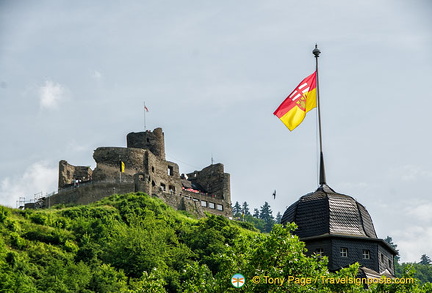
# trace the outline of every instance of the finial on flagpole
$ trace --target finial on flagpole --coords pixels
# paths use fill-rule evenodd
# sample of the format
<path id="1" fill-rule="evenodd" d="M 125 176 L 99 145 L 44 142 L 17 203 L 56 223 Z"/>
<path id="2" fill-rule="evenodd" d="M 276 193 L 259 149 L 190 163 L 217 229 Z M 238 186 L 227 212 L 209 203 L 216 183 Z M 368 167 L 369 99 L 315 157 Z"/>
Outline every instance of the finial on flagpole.
<path id="1" fill-rule="evenodd" d="M 316 58 L 318 58 L 320 53 L 321 53 L 317 46 L 317 44 L 315 44 L 315 48 L 312 52 Z"/>

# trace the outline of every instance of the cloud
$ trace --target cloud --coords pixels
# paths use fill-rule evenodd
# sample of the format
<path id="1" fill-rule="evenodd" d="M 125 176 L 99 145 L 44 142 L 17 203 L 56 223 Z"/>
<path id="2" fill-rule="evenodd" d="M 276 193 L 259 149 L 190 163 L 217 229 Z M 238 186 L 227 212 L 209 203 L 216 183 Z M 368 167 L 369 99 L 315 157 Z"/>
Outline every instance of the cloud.
<path id="1" fill-rule="evenodd" d="M 67 91 L 65 87 L 58 83 L 54 82 L 50 80 L 46 80 L 44 85 L 39 88 L 39 93 L 40 109 L 56 109 L 61 102 L 66 99 L 67 95 Z"/>
<path id="2" fill-rule="evenodd" d="M 432 203 L 428 201 L 416 201 L 412 206 L 408 207 L 405 208 L 405 213 L 410 216 L 423 223 L 428 223 L 432 224 L 432 212 L 431 214 L 432 208 Z"/>
<path id="3" fill-rule="evenodd" d="M 45 161 L 38 161 L 29 166 L 21 176 L 7 177 L 0 181 L 0 202 L 4 205 L 16 208 L 16 202 L 21 197 L 25 197 L 26 201 L 32 200 L 35 194 L 42 192 L 44 194 L 56 190 L 58 170 L 57 166 L 54 167 L 50 165 Z"/>
<path id="4" fill-rule="evenodd" d="M 432 255 L 432 249 L 430 245 L 432 241 L 432 227 L 415 225 L 409 225 L 402 227 L 402 229 L 393 232 L 394 238 L 399 250 L 402 262 L 418 262 L 422 254 Z"/>
<path id="5" fill-rule="evenodd" d="M 405 215 L 404 221 L 398 223 L 397 228 L 389 234 L 394 238 L 400 253 L 402 262 L 418 262 L 422 254 L 432 255 L 432 249 L 430 245 L 432 242 L 432 215 L 430 211 L 432 210 L 432 203 L 427 200 L 418 200 L 413 199 L 399 202 L 399 207 L 394 209 L 399 210 L 399 214 Z"/>
<path id="6" fill-rule="evenodd" d="M 391 170 L 391 174 L 394 178 L 395 177 L 404 181 L 413 181 L 425 179 L 429 180 L 432 179 L 432 171 L 428 170 L 425 170 L 422 166 L 410 165 L 404 165 Z"/>

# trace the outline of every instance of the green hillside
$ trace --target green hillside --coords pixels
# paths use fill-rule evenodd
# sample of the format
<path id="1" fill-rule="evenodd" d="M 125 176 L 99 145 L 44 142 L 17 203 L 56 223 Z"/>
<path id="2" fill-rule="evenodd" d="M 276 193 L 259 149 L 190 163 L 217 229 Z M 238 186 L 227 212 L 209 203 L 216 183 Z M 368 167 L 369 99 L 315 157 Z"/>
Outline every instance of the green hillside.
<path id="1" fill-rule="evenodd" d="M 326 268 L 326 258 L 304 256 L 304 244 L 290 233 L 295 226 L 282 227 L 276 224 L 270 234 L 260 233 L 246 223 L 231 221 L 223 217 L 210 215 L 206 218 L 198 220 L 171 208 L 158 199 L 150 197 L 140 192 L 123 195 L 114 195 L 96 203 L 84 206 L 62 207 L 45 210 L 17 210 L 0 206 L 0 292 L 238 292 L 361 292 L 363 287 L 355 284 L 331 284 L 323 282 L 307 282 L 308 278 L 319 280 L 344 277 L 353 278 L 356 273 L 356 266 L 343 270 L 337 274 L 330 274 Z M 235 288 L 231 283 L 231 277 L 237 273 L 243 274 L 247 283 L 241 288 Z M 402 288 L 411 292 L 427 292 L 415 290 L 420 286 L 417 282 Z M 296 278 L 288 282 L 288 277 Z"/>

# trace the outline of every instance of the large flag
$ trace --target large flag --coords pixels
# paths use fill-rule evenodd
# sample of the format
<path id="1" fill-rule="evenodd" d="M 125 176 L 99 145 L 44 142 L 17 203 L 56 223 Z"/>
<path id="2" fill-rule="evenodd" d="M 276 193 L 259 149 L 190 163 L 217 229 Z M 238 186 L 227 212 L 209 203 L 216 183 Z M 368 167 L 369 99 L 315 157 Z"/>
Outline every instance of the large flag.
<path id="1" fill-rule="evenodd" d="M 303 79 L 300 83 L 294 90 L 281 104 L 275 111 L 273 114 L 277 116 L 286 126 L 290 131 L 294 130 L 304 119 L 307 112 L 316 107 L 316 72 Z"/>

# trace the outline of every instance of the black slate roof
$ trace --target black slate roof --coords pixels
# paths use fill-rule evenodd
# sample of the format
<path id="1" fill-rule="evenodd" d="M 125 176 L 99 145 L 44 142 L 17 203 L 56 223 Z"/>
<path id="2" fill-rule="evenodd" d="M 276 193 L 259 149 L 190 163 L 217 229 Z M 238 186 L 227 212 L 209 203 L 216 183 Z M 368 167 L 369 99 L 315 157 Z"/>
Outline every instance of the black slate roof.
<path id="1" fill-rule="evenodd" d="M 286 210 L 282 218 L 281 223 L 295 222 L 299 228 L 294 233 L 301 238 L 310 237 L 328 234 L 333 235 L 347 235 L 372 238 L 377 238 L 371 217 L 364 206 L 359 203 L 353 198 L 347 195 L 337 193 L 325 184 L 312 193 L 307 194 L 303 196 Z"/>

